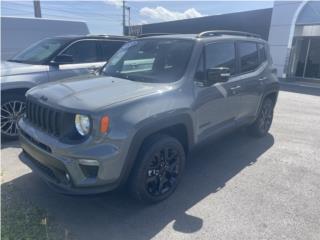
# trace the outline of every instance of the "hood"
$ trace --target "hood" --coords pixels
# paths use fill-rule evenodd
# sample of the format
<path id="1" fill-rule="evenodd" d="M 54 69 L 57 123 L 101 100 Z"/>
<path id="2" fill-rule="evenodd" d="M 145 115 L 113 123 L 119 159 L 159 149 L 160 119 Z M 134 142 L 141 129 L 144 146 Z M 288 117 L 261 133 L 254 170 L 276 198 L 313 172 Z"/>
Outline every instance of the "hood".
<path id="1" fill-rule="evenodd" d="M 62 107 L 68 109 L 76 109 L 86 111 L 94 111 L 99 109 L 103 109 L 112 105 L 151 94 L 157 93 L 161 93 L 172 88 L 165 84 L 149 83 L 138 82 L 122 79 L 111 77 L 107 77 L 103 76 L 99 77 L 95 76 L 90 78 L 88 76 L 84 79 L 78 78 L 65 80 L 58 82 L 41 85 L 30 90 L 27 95 L 31 95 L 41 101 L 45 100 L 45 102 L 52 106 Z"/>
<path id="2" fill-rule="evenodd" d="M 46 65 L 37 65 L 20 63 L 5 61 L 6 62 L 1 62 L 1 76 L 6 76 L 24 74 L 38 72 L 48 71 L 48 66 Z"/>

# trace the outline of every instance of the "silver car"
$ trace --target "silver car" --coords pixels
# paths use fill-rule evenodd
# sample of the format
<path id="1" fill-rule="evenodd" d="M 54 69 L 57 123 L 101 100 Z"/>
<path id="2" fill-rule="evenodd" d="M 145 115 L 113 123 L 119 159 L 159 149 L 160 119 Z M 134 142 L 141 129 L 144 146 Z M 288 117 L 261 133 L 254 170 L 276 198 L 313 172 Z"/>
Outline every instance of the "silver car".
<path id="1" fill-rule="evenodd" d="M 89 35 L 91 36 L 67 36 L 47 38 L 29 47 L 11 59 L 1 63 L 1 136 L 7 139 L 15 139 L 17 136 L 17 120 L 23 115 L 25 108 L 25 94 L 27 90 L 35 86 L 43 83 L 80 75 L 90 74 L 94 73 L 103 66 L 108 59 L 126 42 L 130 40 L 128 37 L 100 35 L 98 36 Z"/>

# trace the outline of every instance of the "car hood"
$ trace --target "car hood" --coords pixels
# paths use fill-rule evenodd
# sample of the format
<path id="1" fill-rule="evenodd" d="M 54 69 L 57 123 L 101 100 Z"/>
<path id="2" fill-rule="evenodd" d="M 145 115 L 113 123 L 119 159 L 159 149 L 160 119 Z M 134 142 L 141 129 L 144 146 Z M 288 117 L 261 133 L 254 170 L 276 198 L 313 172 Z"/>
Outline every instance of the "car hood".
<path id="1" fill-rule="evenodd" d="M 162 93 L 173 88 L 165 84 L 149 83 L 137 82 L 113 77 L 97 76 L 92 77 L 86 76 L 85 77 L 75 78 L 65 80 L 58 82 L 40 85 L 28 91 L 27 95 L 30 95 L 40 101 L 44 101 L 48 104 L 60 108 L 84 111 L 94 111 L 106 108 L 112 105 L 144 96 L 153 94 Z"/>
<path id="2" fill-rule="evenodd" d="M 15 75 L 32 73 L 37 72 L 48 71 L 48 66 L 44 65 L 37 65 L 20 63 L 5 61 L 6 62 L 1 62 L 1 76 L 6 76 Z"/>

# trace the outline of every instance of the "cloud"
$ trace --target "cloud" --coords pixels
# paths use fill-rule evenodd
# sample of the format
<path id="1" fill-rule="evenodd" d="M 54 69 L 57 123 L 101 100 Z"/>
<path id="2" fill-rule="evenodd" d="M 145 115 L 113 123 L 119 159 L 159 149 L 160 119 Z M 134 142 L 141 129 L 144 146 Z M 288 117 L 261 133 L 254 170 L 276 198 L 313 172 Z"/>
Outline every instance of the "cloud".
<path id="1" fill-rule="evenodd" d="M 106 3 L 117 7 L 121 7 L 123 3 L 122 2 L 124 1 L 120 0 L 105 0 Z"/>
<path id="2" fill-rule="evenodd" d="M 153 8 L 145 7 L 140 10 L 140 14 L 141 16 L 145 16 L 155 20 L 169 21 L 176 20 L 191 18 L 193 18 L 205 16 L 200 13 L 194 8 L 190 8 L 183 12 L 177 12 L 171 11 L 163 7 L 159 6 L 155 7 L 157 8 Z"/>
<path id="3" fill-rule="evenodd" d="M 150 23 L 149 22 L 145 20 L 141 20 L 139 23 L 139 25 L 142 25 Z"/>

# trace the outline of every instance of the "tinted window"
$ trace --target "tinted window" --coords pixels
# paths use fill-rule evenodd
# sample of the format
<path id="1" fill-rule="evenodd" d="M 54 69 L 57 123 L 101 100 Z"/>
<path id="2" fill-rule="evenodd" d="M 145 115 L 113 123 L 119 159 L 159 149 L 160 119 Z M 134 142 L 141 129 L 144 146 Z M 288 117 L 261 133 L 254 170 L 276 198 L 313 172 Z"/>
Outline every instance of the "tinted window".
<path id="1" fill-rule="evenodd" d="M 80 41 L 73 44 L 66 50 L 62 53 L 65 54 L 70 55 L 73 57 L 74 63 L 81 63 L 96 62 L 98 61 L 97 54 L 97 46 L 96 41 L 90 40 L 86 41 Z"/>
<path id="2" fill-rule="evenodd" d="M 112 57 L 101 74 L 136 81 L 164 83 L 177 81 L 184 73 L 190 58 L 193 47 L 193 41 L 176 39 L 140 39 L 142 40 L 128 42 Z"/>
<path id="3" fill-rule="evenodd" d="M 260 60 L 260 63 L 262 63 L 268 60 L 267 59 L 267 58 L 265 46 L 264 44 L 258 44 L 258 48 Z"/>
<path id="4" fill-rule="evenodd" d="M 228 67 L 230 70 L 231 74 L 235 73 L 236 60 L 235 62 L 235 48 L 234 43 L 213 43 L 215 44 L 210 44 L 206 46 L 206 68 L 208 69 L 220 67 Z"/>
<path id="5" fill-rule="evenodd" d="M 101 47 L 101 51 L 99 56 L 99 60 L 102 61 L 106 61 L 110 59 L 114 54 L 125 42 L 121 41 L 99 41 L 99 43 Z"/>
<path id="6" fill-rule="evenodd" d="M 252 42 L 240 42 L 239 45 L 239 51 L 240 61 L 241 73 L 243 73 L 255 70 L 259 65 L 259 60 L 257 48 L 257 44 Z"/>

